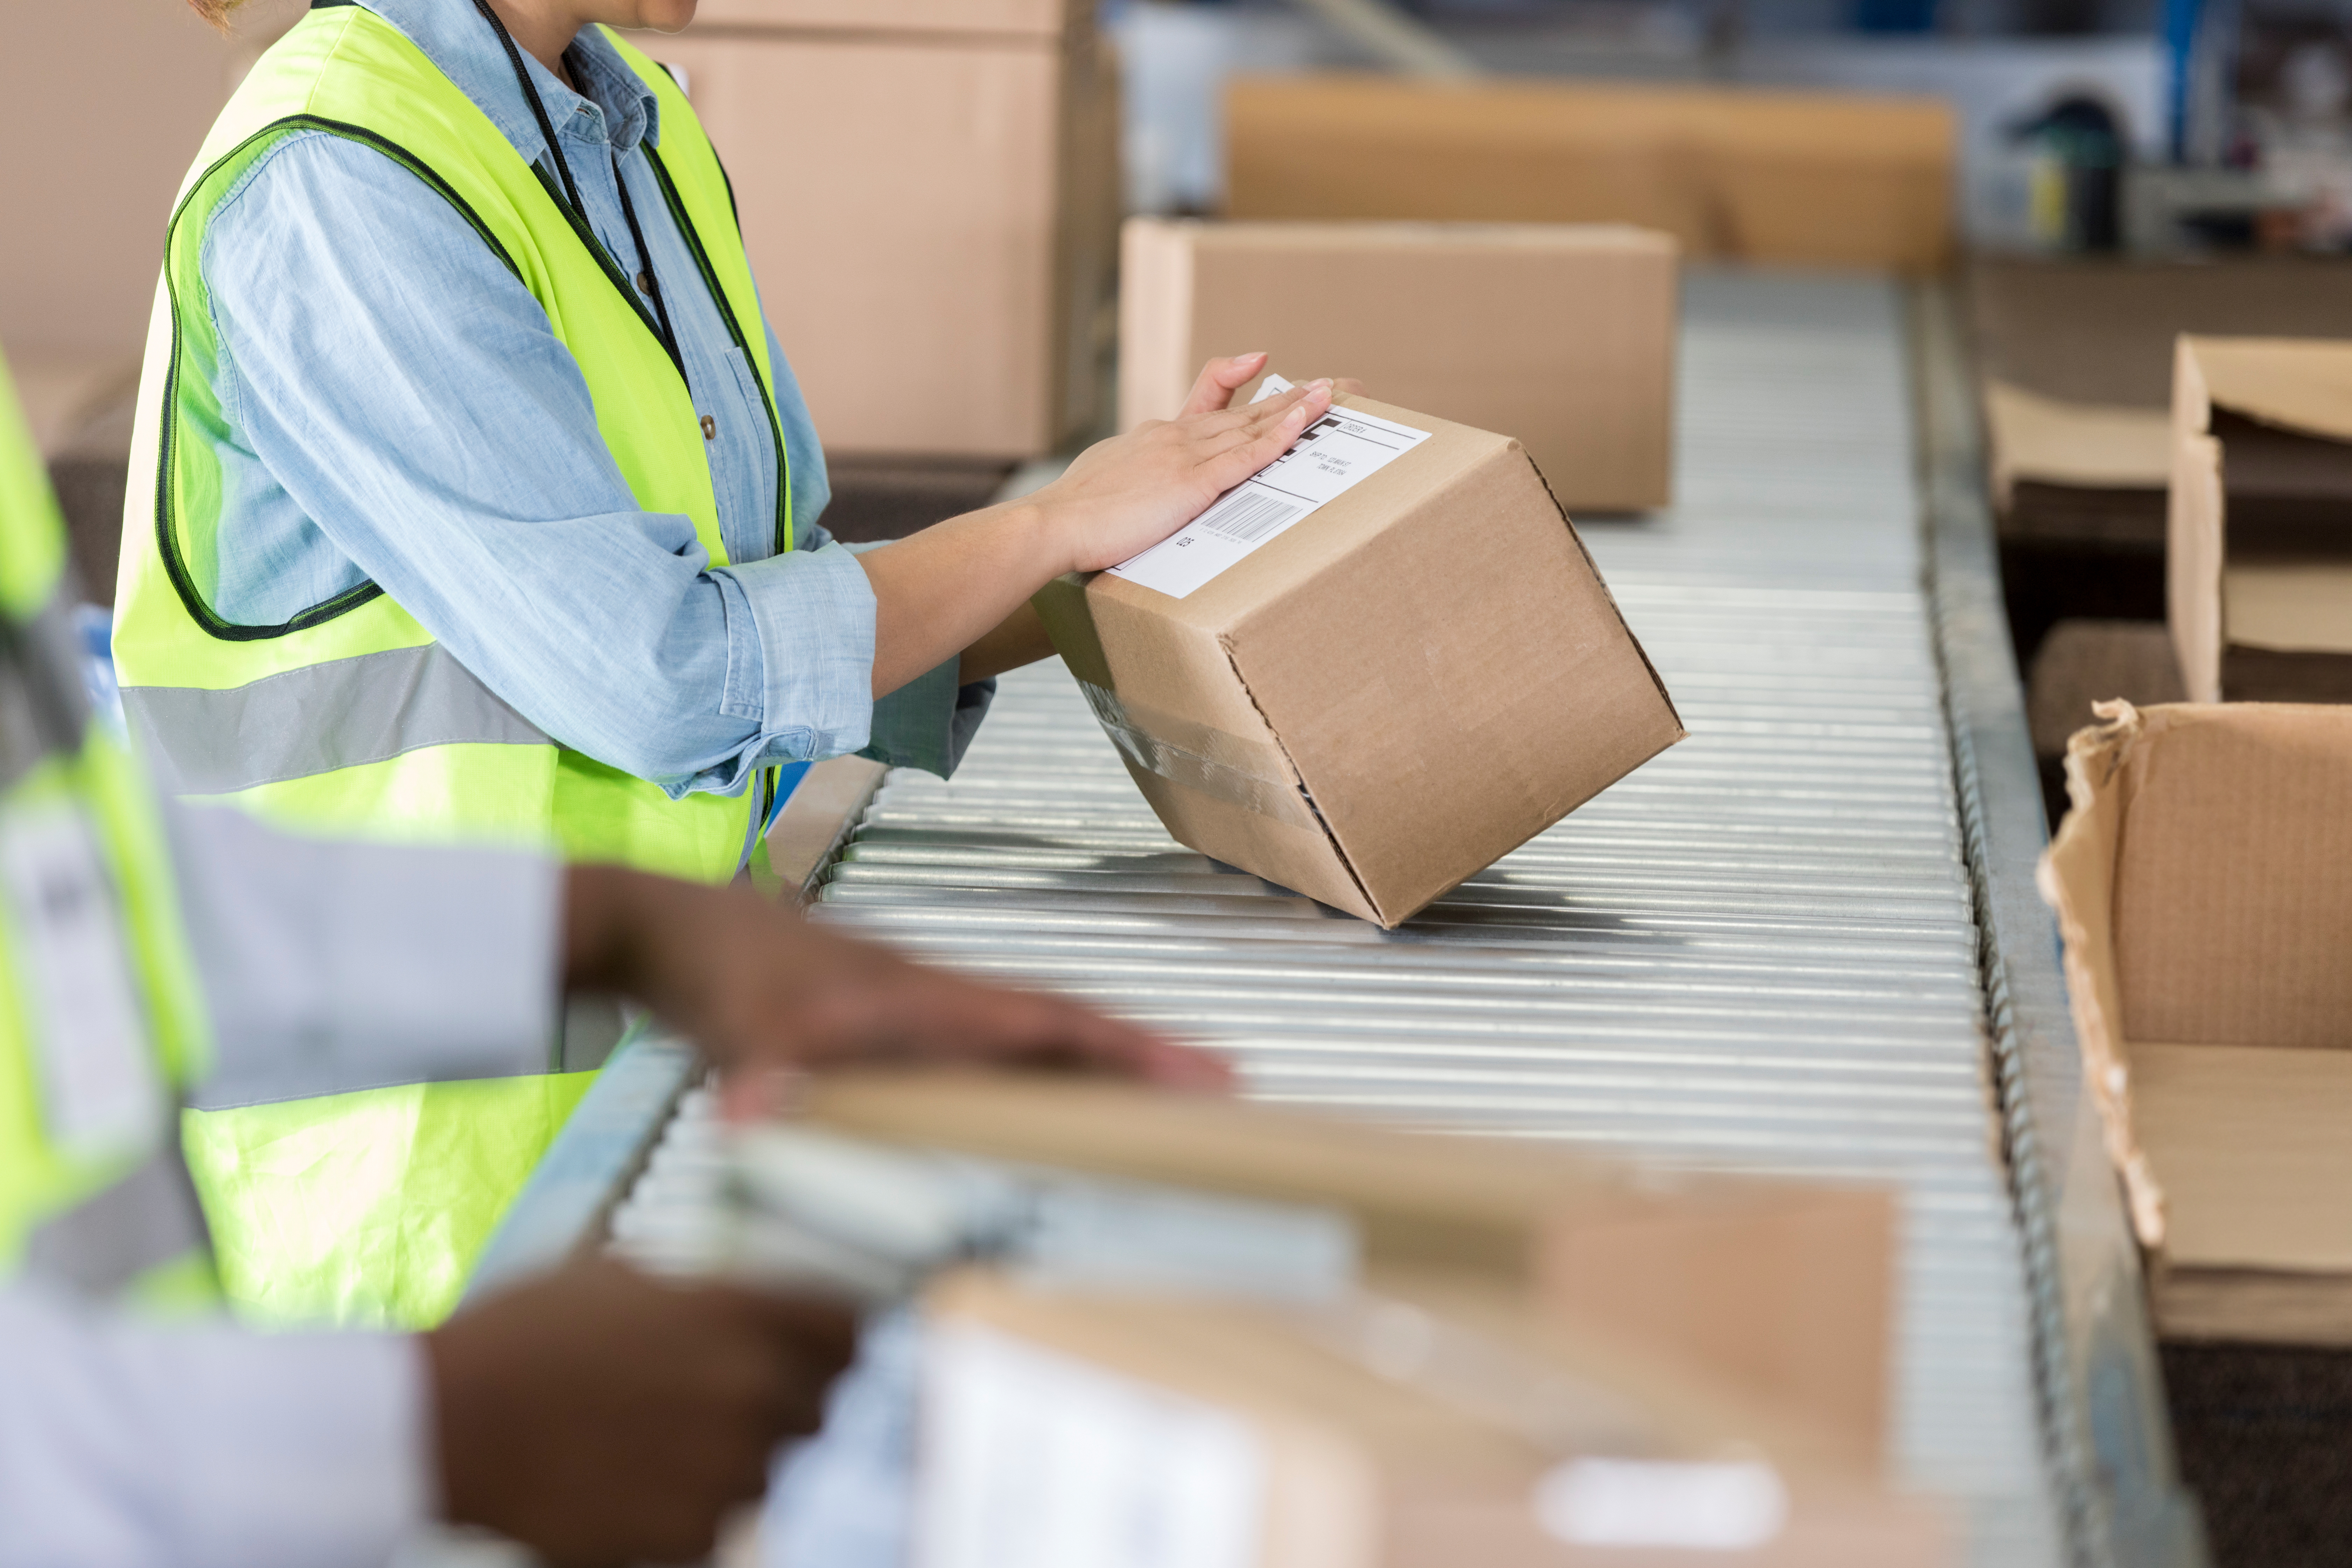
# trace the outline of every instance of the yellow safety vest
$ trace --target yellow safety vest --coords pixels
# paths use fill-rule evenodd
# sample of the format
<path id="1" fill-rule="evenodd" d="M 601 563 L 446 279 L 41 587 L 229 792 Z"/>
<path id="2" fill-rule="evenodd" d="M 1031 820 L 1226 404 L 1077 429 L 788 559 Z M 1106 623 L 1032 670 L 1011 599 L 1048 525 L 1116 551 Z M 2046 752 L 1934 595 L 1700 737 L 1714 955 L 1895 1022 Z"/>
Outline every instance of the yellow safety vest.
<path id="1" fill-rule="evenodd" d="M 26 1273 L 79 1291 L 176 1309 L 218 1300 L 201 1215 L 177 1143 L 179 1090 L 209 1048 L 153 805 L 128 756 L 89 717 L 71 622 L 63 531 L 4 363 L 0 364 L 0 1279 Z"/>
<path id="2" fill-rule="evenodd" d="M 644 510 L 688 515 L 714 564 L 727 562 L 701 428 L 683 374 L 639 295 L 542 172 L 400 31 L 360 5 L 314 9 L 262 58 L 218 120 L 189 175 L 172 224 L 142 383 L 131 471 L 153 476 L 128 505 L 114 648 L 134 733 L 175 793 L 230 799 L 278 823 L 347 835 L 502 841 L 712 882 L 733 876 L 751 844 L 759 795 L 667 797 L 658 787 L 559 745 L 481 683 L 375 584 L 362 584 L 275 626 L 232 625 L 213 607 L 223 499 L 208 438 L 229 431 L 212 374 L 218 356 L 199 259 L 210 216 L 244 172 L 285 137 L 322 132 L 375 147 L 446 198 L 539 300 L 587 382 L 602 437 Z M 585 1088 L 587 1075 L 557 1072 L 539 1078 L 392 1089 L 188 1116 L 186 1136 L 230 1298 L 252 1316 L 352 1323 L 431 1324 L 454 1305 L 475 1255 Z M 779 458 L 778 549 L 791 547 L 790 486 L 764 329 L 724 174 L 688 101 L 662 69 L 615 37 L 614 44 L 658 100 L 662 144 L 644 151 L 710 292 L 765 391 Z"/>

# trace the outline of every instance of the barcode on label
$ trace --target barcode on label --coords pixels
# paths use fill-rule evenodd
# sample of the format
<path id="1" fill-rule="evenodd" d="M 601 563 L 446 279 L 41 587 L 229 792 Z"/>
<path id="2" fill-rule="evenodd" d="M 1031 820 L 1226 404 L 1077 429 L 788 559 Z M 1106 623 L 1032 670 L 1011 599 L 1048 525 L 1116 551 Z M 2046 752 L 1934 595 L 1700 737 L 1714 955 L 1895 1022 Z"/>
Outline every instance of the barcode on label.
<path id="1" fill-rule="evenodd" d="M 1244 495 L 1234 497 L 1205 512 L 1199 520 L 1202 526 L 1243 542 L 1255 543 L 1296 516 L 1304 509 L 1264 495 Z"/>

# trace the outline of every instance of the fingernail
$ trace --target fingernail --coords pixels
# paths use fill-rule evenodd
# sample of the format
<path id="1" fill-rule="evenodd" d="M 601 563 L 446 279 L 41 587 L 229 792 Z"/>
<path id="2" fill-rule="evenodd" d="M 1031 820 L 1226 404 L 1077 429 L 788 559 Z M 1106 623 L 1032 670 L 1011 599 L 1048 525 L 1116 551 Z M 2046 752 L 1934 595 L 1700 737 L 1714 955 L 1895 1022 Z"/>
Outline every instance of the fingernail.
<path id="1" fill-rule="evenodd" d="M 1267 351 L 1250 351 L 1235 357 L 1240 361 L 1253 361 L 1265 359 Z"/>
<path id="2" fill-rule="evenodd" d="M 1310 390 L 1330 391 L 1335 384 L 1333 380 L 1328 378 L 1321 378 L 1314 381 L 1309 384 Z"/>

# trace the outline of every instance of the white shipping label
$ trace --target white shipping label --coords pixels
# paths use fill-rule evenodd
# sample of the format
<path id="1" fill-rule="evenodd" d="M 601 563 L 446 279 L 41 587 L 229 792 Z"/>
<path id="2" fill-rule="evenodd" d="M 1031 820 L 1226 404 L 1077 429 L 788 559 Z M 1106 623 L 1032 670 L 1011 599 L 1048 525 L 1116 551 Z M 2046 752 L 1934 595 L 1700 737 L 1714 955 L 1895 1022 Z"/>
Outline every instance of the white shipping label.
<path id="1" fill-rule="evenodd" d="M 950 1321 L 935 1324 L 927 1334 L 915 1568 L 1254 1568 L 1260 1555 L 1265 1462 L 1260 1444 L 1244 1422 L 1207 1404 L 1179 1396 L 985 1327 Z"/>
<path id="2" fill-rule="evenodd" d="M 125 944 L 127 934 L 113 882 L 88 819 L 78 810 L 60 805 L 0 816 L 0 889 L 5 889 L 31 1026 L 48 1135 L 64 1152 L 79 1156 L 101 1155 L 150 1142 L 166 1110 Z"/>
<path id="3" fill-rule="evenodd" d="M 1220 498 L 1179 532 L 1109 570 L 1115 575 L 1182 599 L 1327 503 L 1430 437 L 1430 434 L 1354 410 L 1335 408 L 1303 433 L 1286 453 Z M 1291 389 L 1291 384 L 1269 374 L 1253 403 Z"/>

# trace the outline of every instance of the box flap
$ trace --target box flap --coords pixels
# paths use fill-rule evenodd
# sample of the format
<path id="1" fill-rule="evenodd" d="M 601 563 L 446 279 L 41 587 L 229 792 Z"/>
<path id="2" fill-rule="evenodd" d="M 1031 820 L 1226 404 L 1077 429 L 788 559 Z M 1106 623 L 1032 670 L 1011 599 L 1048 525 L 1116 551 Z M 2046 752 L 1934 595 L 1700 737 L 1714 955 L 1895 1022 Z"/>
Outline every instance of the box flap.
<path id="1" fill-rule="evenodd" d="M 2183 353 L 2197 363 L 2208 403 L 2277 427 L 2341 440 L 2352 440 L 2352 342 L 2304 339 L 2182 337 Z"/>
<path id="2" fill-rule="evenodd" d="M 2210 432 L 2211 411 L 2200 363 L 2188 337 L 2176 343 L 2170 483 L 2168 495 L 2167 565 L 2168 622 L 2179 658 L 2186 694 L 2193 702 L 2217 702 L 2221 699 L 2222 622 L 2221 574 L 2225 546 L 2221 447 Z"/>
<path id="3" fill-rule="evenodd" d="M 2123 817 L 2116 859 L 2114 912 L 2118 984 L 2126 1037 L 2177 1043 L 2352 1049 L 2352 709 L 2318 706 L 2233 704 L 2158 708 L 2145 714 L 2146 732 L 2121 752 Z"/>
<path id="4" fill-rule="evenodd" d="M 2168 1219 L 2163 1249 L 2172 1268 L 2224 1268 L 2352 1273 L 2352 1052 L 2244 1047 L 2133 1044 L 2135 1121 L 2164 1189 Z"/>
<path id="5" fill-rule="evenodd" d="M 2079 403 L 2046 396 L 1995 378 L 1983 385 L 1990 457 L 1996 503 L 2006 510 L 2018 480 L 2090 488 L 2163 489 L 2168 482 L 2172 459 L 2170 418 L 2165 410 Z"/>

